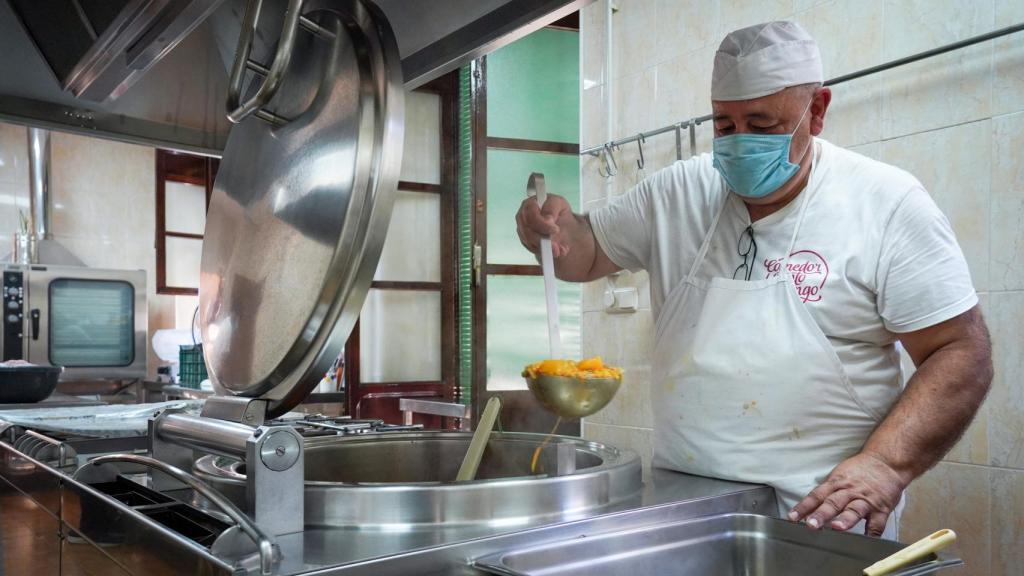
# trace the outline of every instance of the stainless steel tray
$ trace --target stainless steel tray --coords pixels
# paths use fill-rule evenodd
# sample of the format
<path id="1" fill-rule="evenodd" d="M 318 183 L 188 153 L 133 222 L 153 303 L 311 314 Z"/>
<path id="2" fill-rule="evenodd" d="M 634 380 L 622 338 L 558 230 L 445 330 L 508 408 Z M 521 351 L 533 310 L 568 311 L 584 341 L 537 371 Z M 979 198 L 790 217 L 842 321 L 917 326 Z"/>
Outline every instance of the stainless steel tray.
<path id="1" fill-rule="evenodd" d="M 794 576 L 813 575 L 861 575 L 864 568 L 900 549 L 900 543 L 827 530 L 814 532 L 802 525 L 764 516 L 747 514 L 725 514 L 686 521 L 659 524 L 623 531 L 606 533 L 491 555 L 477 560 L 474 566 L 487 572 L 504 576 L 559 576 L 576 575 L 597 576 L 657 574 L 692 575 Z M 893 574 L 901 576 L 914 576 L 933 573 L 964 564 L 960 559 L 945 555 L 932 556 Z"/>

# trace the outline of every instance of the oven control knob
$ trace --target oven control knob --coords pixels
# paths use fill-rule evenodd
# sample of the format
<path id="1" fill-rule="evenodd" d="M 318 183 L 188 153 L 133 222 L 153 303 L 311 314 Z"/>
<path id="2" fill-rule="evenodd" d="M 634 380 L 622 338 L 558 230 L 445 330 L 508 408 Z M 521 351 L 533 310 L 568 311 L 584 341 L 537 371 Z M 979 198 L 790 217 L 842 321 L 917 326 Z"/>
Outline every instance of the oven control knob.
<path id="1" fill-rule="evenodd" d="M 7 304 L 8 309 L 15 310 L 19 309 L 19 303 L 13 300 L 9 300 Z"/>
<path id="2" fill-rule="evenodd" d="M 8 295 L 9 295 L 13 297 L 18 295 L 20 290 L 16 287 L 11 286 L 7 290 Z"/>
<path id="3" fill-rule="evenodd" d="M 7 321 L 10 323 L 16 323 L 19 321 L 19 317 L 16 315 L 12 314 L 7 316 Z"/>

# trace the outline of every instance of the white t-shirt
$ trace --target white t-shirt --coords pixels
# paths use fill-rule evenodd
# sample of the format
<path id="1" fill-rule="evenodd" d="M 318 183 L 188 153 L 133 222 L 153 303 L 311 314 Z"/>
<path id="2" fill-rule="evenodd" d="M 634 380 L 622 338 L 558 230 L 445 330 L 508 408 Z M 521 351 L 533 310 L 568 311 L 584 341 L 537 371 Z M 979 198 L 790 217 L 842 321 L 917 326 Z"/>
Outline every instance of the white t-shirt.
<path id="1" fill-rule="evenodd" d="M 970 310 L 978 301 L 965 260 L 948 221 L 918 181 L 905 171 L 816 139 L 819 149 L 814 178 L 821 182 L 811 198 L 788 264 L 799 293 L 820 328 L 830 340 L 859 394 L 873 406 L 888 406 L 901 389 L 899 358 L 894 347 L 898 334 L 927 328 Z M 739 236 L 752 223 L 741 199 L 727 192 L 707 153 L 662 169 L 622 196 L 588 215 L 597 241 L 611 261 L 624 269 L 649 271 L 652 307 L 656 318 L 667 294 L 684 280 L 722 202 L 728 202 L 697 277 L 731 277 L 743 260 L 738 251 Z M 751 279 L 762 279 L 777 274 L 798 217 L 802 195 L 780 210 L 752 224 L 758 252 Z"/>

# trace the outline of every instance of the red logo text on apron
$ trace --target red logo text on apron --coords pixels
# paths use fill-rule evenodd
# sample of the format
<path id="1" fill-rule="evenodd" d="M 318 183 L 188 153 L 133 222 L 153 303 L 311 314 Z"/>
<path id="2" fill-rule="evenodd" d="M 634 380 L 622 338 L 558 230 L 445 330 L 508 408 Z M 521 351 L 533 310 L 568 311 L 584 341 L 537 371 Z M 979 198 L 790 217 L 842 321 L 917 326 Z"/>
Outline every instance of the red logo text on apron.
<path id="1" fill-rule="evenodd" d="M 820 301 L 822 297 L 822 289 L 828 277 L 829 269 L 827 262 L 820 254 L 811 250 L 800 250 L 792 253 L 786 266 L 793 279 L 799 295 L 803 303 Z M 778 276 L 781 270 L 783 258 L 764 260 L 764 265 L 766 269 L 766 279 Z"/>

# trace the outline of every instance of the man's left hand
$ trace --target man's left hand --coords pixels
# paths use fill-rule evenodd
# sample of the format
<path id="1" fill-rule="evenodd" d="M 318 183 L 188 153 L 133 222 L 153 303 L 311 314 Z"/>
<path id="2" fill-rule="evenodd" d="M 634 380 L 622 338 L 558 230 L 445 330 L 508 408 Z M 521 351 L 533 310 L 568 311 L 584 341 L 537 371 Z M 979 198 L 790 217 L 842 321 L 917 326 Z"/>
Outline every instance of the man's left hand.
<path id="1" fill-rule="evenodd" d="M 829 522 L 832 529 L 845 531 L 853 527 L 862 519 L 866 519 L 865 534 L 877 537 L 882 535 L 888 518 L 900 500 L 903 491 L 910 482 L 878 456 L 862 452 L 840 463 L 822 484 L 817 487 L 788 514 L 789 520 L 796 521 L 806 518 L 806 524 L 815 530 Z"/>

